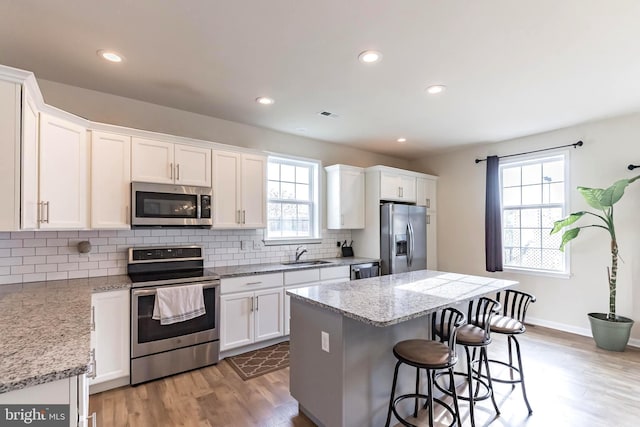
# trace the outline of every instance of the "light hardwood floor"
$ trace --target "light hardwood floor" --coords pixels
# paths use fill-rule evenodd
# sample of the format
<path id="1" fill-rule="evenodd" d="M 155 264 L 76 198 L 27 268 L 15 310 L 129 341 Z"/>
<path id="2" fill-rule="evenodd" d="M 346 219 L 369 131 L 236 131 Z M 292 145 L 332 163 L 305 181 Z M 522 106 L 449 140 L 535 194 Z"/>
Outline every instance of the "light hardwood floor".
<path id="1" fill-rule="evenodd" d="M 528 394 L 534 413 L 529 417 L 519 387 L 512 391 L 510 385 L 496 384 L 495 389 L 501 415 L 496 418 L 489 400 L 476 404 L 477 426 L 507 427 L 630 427 L 640 425 L 640 349 L 629 348 L 624 353 L 615 353 L 597 349 L 591 339 L 544 328 L 531 326 L 520 340 L 523 354 Z M 243 382 L 225 361 L 217 365 L 141 385 L 137 387 L 125 387 L 90 396 L 90 412 L 97 412 L 97 425 L 101 427 L 147 426 L 151 427 L 176 426 L 246 427 L 314 426 L 305 416 L 298 413 L 297 403 L 288 393 L 289 370 L 285 369 Z M 490 358 L 506 355 L 506 339 L 494 334 L 494 342 L 489 346 Z M 460 402 L 464 425 L 470 425 L 467 402 Z M 424 421 L 424 414 L 419 415 L 420 422 Z"/>

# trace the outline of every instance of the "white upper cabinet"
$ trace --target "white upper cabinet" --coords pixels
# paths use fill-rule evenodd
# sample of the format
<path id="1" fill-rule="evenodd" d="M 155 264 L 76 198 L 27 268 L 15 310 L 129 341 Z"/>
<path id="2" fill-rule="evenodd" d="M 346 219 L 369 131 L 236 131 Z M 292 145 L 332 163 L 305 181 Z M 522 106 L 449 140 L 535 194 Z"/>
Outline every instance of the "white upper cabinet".
<path id="1" fill-rule="evenodd" d="M 365 179 L 364 170 L 361 168 L 343 165 L 333 165 L 325 168 L 327 175 L 327 228 L 332 229 L 361 229 L 365 227 Z"/>
<path id="2" fill-rule="evenodd" d="M 207 187 L 211 187 L 212 181 L 211 168 L 212 162 L 211 157 L 212 149 L 183 145 L 179 144 L 175 144 L 175 150 L 174 154 L 175 164 L 175 184 Z"/>
<path id="3" fill-rule="evenodd" d="M 266 166 L 267 160 L 265 156 L 227 151 L 213 151 L 213 228 L 264 228 L 266 224 Z"/>
<path id="4" fill-rule="evenodd" d="M 26 90 L 23 94 L 22 125 L 22 162 L 21 160 L 22 176 L 21 227 L 24 229 L 37 229 L 39 225 L 39 197 L 38 193 L 39 181 L 39 114 L 34 101 L 29 93 Z"/>
<path id="5" fill-rule="evenodd" d="M 437 183 L 436 179 L 418 177 L 417 180 L 416 194 L 417 194 L 416 204 L 420 206 L 426 206 L 429 212 L 435 212 L 437 204 L 436 205 L 437 197 Z"/>
<path id="6" fill-rule="evenodd" d="M 0 168 L 2 175 L 0 182 L 0 196 L 3 200 L 0 204 L 0 231 L 13 231 L 19 229 L 20 195 L 20 125 L 21 85 L 17 83 L 0 81 L 0 154 Z"/>
<path id="7" fill-rule="evenodd" d="M 86 128 L 66 120 L 45 114 L 40 114 L 39 196 L 40 210 L 39 228 L 45 229 L 79 229 L 87 227 L 87 169 L 88 157 Z"/>
<path id="8" fill-rule="evenodd" d="M 91 229 L 125 229 L 130 228 L 130 192 L 131 170 L 131 137 L 123 135 L 92 131 L 91 138 Z"/>
<path id="9" fill-rule="evenodd" d="M 241 165 L 242 175 L 241 184 L 242 192 L 241 196 L 242 204 L 242 226 L 249 228 L 262 228 L 266 227 L 266 174 L 267 160 L 264 156 L 248 154 L 243 154 Z"/>
<path id="10" fill-rule="evenodd" d="M 135 181 L 187 185 L 207 187 L 211 187 L 211 149 L 134 137 L 132 141 L 132 166 L 131 179 Z"/>
<path id="11" fill-rule="evenodd" d="M 132 164 L 131 179 L 135 181 L 174 184 L 174 144 L 160 141 L 157 141 L 134 137 L 132 140 Z"/>
<path id="12" fill-rule="evenodd" d="M 382 200 L 408 202 L 411 203 L 416 202 L 416 178 L 414 175 L 404 174 L 402 172 L 394 170 L 382 170 L 380 173 L 380 199 Z"/>

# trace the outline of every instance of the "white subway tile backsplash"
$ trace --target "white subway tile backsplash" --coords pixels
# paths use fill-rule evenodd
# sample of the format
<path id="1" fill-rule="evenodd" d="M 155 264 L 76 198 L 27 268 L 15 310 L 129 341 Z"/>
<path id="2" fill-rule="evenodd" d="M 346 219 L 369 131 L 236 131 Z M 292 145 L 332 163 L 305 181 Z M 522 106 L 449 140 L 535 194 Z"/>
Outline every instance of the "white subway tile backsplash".
<path id="1" fill-rule="evenodd" d="M 65 263 L 61 264 L 58 264 L 58 271 L 71 271 L 78 270 L 78 263 Z"/>
<path id="2" fill-rule="evenodd" d="M 11 256 L 13 257 L 28 256 L 34 256 L 35 254 L 35 248 L 31 247 L 33 248 L 15 248 L 11 249 Z"/>
<path id="3" fill-rule="evenodd" d="M 22 278 L 23 282 L 29 282 L 42 281 L 46 280 L 46 273 L 34 273 L 30 274 L 24 274 Z"/>
<path id="4" fill-rule="evenodd" d="M 297 245 L 267 246 L 254 251 L 253 241 L 262 241 L 264 230 L 235 230 L 155 229 L 151 230 L 111 230 L 89 231 L 50 231 L 0 232 L 0 284 L 125 274 L 129 247 L 135 246 L 178 245 L 201 244 L 205 249 L 205 266 L 216 267 L 288 261 L 293 259 Z M 335 246 L 336 241 L 351 240 L 350 231 L 332 231 L 326 231 L 322 244 L 304 244 L 308 251 L 304 258 L 336 257 L 339 253 Z M 88 239 L 93 246 L 90 254 L 78 254 L 77 243 Z M 244 250 L 240 250 L 242 241 L 247 242 Z"/>
<path id="5" fill-rule="evenodd" d="M 41 247 L 46 246 L 46 239 L 25 239 L 23 242 L 23 247 L 27 248 L 28 247 Z"/>
<path id="6" fill-rule="evenodd" d="M 46 273 L 46 280 L 60 280 L 67 279 L 68 277 L 68 273 L 66 272 L 48 272 L 50 273 Z"/>
<path id="7" fill-rule="evenodd" d="M 68 274 L 68 278 L 70 279 L 81 278 L 85 278 L 89 277 L 89 270 L 77 270 L 75 271 L 69 271 Z"/>
<path id="8" fill-rule="evenodd" d="M 46 257 L 44 256 L 30 256 L 26 257 L 22 257 L 22 263 L 23 265 L 34 264 L 41 264 L 46 263 Z"/>
<path id="9" fill-rule="evenodd" d="M 36 255 L 54 255 L 58 253 L 58 248 L 56 247 L 39 247 L 37 248 L 36 249 Z"/>
<path id="10" fill-rule="evenodd" d="M 47 256 L 47 262 L 48 264 L 52 264 L 67 263 L 68 261 L 68 255 L 50 255 L 52 256 Z"/>
<path id="11" fill-rule="evenodd" d="M 22 240 L 8 240 L 2 239 L 4 240 L 0 240 L 0 248 L 21 248 L 23 243 Z"/>
<path id="12" fill-rule="evenodd" d="M 0 258 L 0 266 L 5 266 L 22 265 L 23 261 L 22 257 L 9 257 L 7 258 Z"/>
<path id="13" fill-rule="evenodd" d="M 21 274 L 34 273 L 35 271 L 35 266 L 33 265 L 21 265 L 17 266 L 12 266 L 11 269 L 11 273 L 12 275 Z"/>
<path id="14" fill-rule="evenodd" d="M 35 271 L 38 272 L 47 273 L 52 272 L 56 272 L 57 270 L 58 265 L 56 264 L 40 264 L 35 266 Z"/>

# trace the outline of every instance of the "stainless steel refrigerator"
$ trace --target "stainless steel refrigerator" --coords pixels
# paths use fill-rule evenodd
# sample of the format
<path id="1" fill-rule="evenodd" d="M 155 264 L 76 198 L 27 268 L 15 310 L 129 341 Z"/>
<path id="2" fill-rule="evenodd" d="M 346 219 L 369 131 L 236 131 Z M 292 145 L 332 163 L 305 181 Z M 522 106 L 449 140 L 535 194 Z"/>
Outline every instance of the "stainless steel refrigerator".
<path id="1" fill-rule="evenodd" d="M 385 203 L 380 206 L 381 246 L 380 254 L 381 258 L 381 270 L 383 275 L 426 269 L 426 207 L 392 203 Z"/>

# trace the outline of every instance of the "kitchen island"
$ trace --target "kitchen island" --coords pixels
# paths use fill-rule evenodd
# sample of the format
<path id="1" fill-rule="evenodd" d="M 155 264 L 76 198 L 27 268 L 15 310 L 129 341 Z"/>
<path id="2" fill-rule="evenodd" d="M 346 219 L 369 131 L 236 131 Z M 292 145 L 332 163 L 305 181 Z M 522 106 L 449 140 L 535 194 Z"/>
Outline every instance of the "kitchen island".
<path id="1" fill-rule="evenodd" d="M 291 298 L 291 329 L 290 388 L 292 396 L 299 402 L 299 409 L 319 425 L 329 427 L 346 426 L 381 426 L 385 423 L 395 360 L 392 351 L 393 346 L 403 339 L 428 338 L 428 314 L 448 306 L 452 306 L 514 286 L 518 282 L 484 277 L 425 270 L 410 272 L 323 286 L 313 286 L 287 291 Z M 400 370 L 397 393 L 408 393 L 414 387 L 415 371 L 409 368 Z"/>

